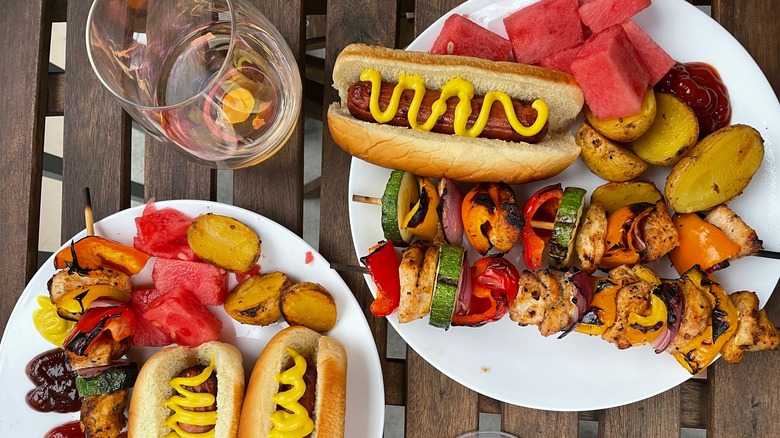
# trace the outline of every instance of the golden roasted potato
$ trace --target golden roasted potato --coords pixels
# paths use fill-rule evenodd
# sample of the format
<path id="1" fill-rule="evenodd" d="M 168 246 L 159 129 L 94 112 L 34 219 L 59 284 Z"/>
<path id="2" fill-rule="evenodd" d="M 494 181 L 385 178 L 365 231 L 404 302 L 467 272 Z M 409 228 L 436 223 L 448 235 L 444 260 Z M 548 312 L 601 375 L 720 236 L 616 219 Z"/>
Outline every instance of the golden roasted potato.
<path id="1" fill-rule="evenodd" d="M 196 218 L 188 229 L 187 234 L 188 243 L 194 252 L 199 258 L 223 269 L 238 273 L 249 272 L 257 262 L 260 255 L 261 242 L 258 235 L 250 228 L 242 222 L 230 217 L 210 213 Z"/>
<path id="2" fill-rule="evenodd" d="M 589 169 L 596 175 L 608 181 L 623 182 L 635 179 L 647 169 L 648 165 L 627 148 L 613 142 L 593 129 L 587 122 L 583 122 L 575 136 L 576 143 L 581 147 L 581 157 Z"/>
<path id="3" fill-rule="evenodd" d="M 337 311 L 334 299 L 327 289 L 319 284 L 311 282 L 303 282 L 290 287 L 282 293 L 280 300 L 280 307 L 282 315 L 289 324 L 304 326 L 320 333 L 328 332 L 335 324 L 337 317 Z"/>
<path id="4" fill-rule="evenodd" d="M 763 140 L 756 129 L 746 125 L 733 125 L 718 130 L 701 140 L 689 153 L 672 168 L 665 185 L 665 193 L 669 206 L 676 212 L 685 213 L 705 211 L 719 204 L 727 202 L 742 192 L 760 167 L 764 154 Z"/>
<path id="5" fill-rule="evenodd" d="M 653 122 L 656 116 L 656 103 L 655 94 L 652 88 L 648 88 L 647 92 L 643 98 L 641 111 L 637 114 L 631 116 L 602 120 L 595 116 L 586 105 L 585 110 L 585 115 L 590 125 L 598 132 L 609 139 L 621 142 L 629 142 L 636 139 L 646 132 Z"/>
<path id="6" fill-rule="evenodd" d="M 606 183 L 596 188 L 593 192 L 590 199 L 590 203 L 600 203 L 606 212 L 610 214 L 615 211 L 624 206 L 642 202 L 654 204 L 659 200 L 664 199 L 662 194 L 652 181 L 632 181 L 630 182 L 612 182 Z"/>
<path id="7" fill-rule="evenodd" d="M 280 298 L 283 292 L 294 284 L 285 273 L 278 272 L 254 275 L 244 280 L 227 294 L 224 305 L 227 314 L 237 321 L 244 324 L 265 326 L 274 323 L 281 317 L 280 304 Z"/>
<path id="8" fill-rule="evenodd" d="M 646 132 L 631 142 L 630 146 L 636 155 L 648 163 L 661 166 L 671 166 L 678 162 L 690 148 L 694 146 L 698 140 L 699 132 L 698 120 L 693 109 L 676 96 L 668 93 L 658 92 L 656 96 L 657 106 L 657 114 L 655 120 Z"/>

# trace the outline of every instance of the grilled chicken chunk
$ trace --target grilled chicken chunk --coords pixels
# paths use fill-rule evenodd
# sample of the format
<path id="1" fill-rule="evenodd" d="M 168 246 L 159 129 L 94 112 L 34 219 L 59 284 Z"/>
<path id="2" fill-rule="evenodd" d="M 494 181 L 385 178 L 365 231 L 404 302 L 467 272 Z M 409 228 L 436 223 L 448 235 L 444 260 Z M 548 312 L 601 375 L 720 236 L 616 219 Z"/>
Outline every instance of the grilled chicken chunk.
<path id="1" fill-rule="evenodd" d="M 590 205 L 584 215 L 583 219 L 576 237 L 575 246 L 575 250 L 578 257 L 581 262 L 582 269 L 590 274 L 596 271 L 606 248 L 607 219 L 605 210 L 599 202 L 595 202 Z"/>
<path id="2" fill-rule="evenodd" d="M 511 303 L 509 311 L 511 320 L 522 326 L 531 325 L 538 325 L 543 321 L 545 312 L 548 307 L 552 305 L 547 289 L 537 278 L 532 271 L 524 270 L 519 277 L 519 287 L 517 296 L 514 302 Z"/>
<path id="3" fill-rule="evenodd" d="M 551 307 L 545 312 L 543 321 L 539 326 L 540 333 L 544 336 L 548 336 L 563 330 L 570 325 L 572 314 L 577 312 L 577 307 L 572 301 L 575 294 L 574 288 L 577 287 L 560 274 L 553 272 L 549 272 L 550 284 L 549 288 L 557 288 L 561 298 Z M 541 283 L 546 284 L 543 278 Z"/>
<path id="4" fill-rule="evenodd" d="M 712 296 L 695 285 L 691 280 L 684 276 L 679 282 L 683 297 L 684 304 L 682 318 L 677 336 L 667 349 L 668 352 L 673 353 L 678 352 L 691 340 L 699 336 L 707 327 L 710 323 L 714 304 Z"/>
<path id="5" fill-rule="evenodd" d="M 641 255 L 641 261 L 645 263 L 649 263 L 657 260 L 679 245 L 679 234 L 668 212 L 666 205 L 663 201 L 657 201 L 653 211 L 647 216 L 642 230 L 644 242 L 646 246 L 645 250 Z"/>
<path id="6" fill-rule="evenodd" d="M 630 342 L 625 335 L 625 331 L 628 325 L 628 318 L 630 313 L 636 313 L 640 315 L 645 315 L 650 311 L 651 291 L 652 288 L 650 284 L 642 280 L 637 279 L 637 281 L 625 283 L 621 286 L 616 295 L 616 302 L 617 310 L 615 323 L 606 330 L 602 335 L 603 339 L 614 344 L 620 349 L 625 349 L 631 346 Z"/>
<path id="7" fill-rule="evenodd" d="M 430 308 L 438 258 L 437 248 L 433 246 L 427 248 L 423 243 L 417 241 L 404 251 L 399 268 L 401 291 L 398 313 L 399 322 L 406 323 L 423 317 L 428 314 Z"/>
<path id="8" fill-rule="evenodd" d="M 721 354 L 725 361 L 732 363 L 738 363 L 742 361 L 744 353 L 765 350 L 776 350 L 780 344 L 780 333 L 777 329 L 769 320 L 764 310 L 759 311 L 759 301 L 755 292 L 741 291 L 730 294 L 729 298 L 736 307 L 738 314 L 738 321 L 737 328 L 733 336 L 723 346 Z"/>
<path id="9" fill-rule="evenodd" d="M 48 284 L 51 303 L 55 304 L 68 292 L 77 288 L 85 286 L 102 285 L 111 285 L 121 291 L 126 292 L 129 298 L 132 289 L 132 285 L 129 277 L 124 273 L 108 268 L 100 268 L 90 271 L 86 274 L 80 274 L 75 272 L 71 273 L 66 269 L 59 271 L 50 279 Z"/>
<path id="10" fill-rule="evenodd" d="M 756 232 L 751 228 L 734 212 L 725 205 L 721 204 L 712 209 L 704 219 L 707 222 L 715 226 L 726 234 L 729 239 L 739 245 L 740 251 L 734 258 L 755 254 L 763 248 L 762 242 L 758 237 Z"/>
<path id="11" fill-rule="evenodd" d="M 128 390 L 122 390 L 114 392 L 95 396 L 85 397 L 82 402 L 80 421 L 86 438 L 116 438 L 120 434 L 126 423 L 127 419 L 124 414 L 127 403 L 128 395 Z"/>

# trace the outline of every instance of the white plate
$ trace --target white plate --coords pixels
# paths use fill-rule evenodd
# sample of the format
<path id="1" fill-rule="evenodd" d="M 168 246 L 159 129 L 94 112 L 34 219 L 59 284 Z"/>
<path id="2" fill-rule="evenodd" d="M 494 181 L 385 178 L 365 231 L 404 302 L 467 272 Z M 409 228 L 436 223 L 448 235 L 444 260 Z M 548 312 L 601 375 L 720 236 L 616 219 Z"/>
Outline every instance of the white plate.
<path id="1" fill-rule="evenodd" d="M 691 377 L 669 354 L 656 355 L 649 346 L 620 351 L 600 338 L 574 333 L 561 340 L 541 337 L 536 327 L 519 328 L 509 318 L 478 328 L 453 327 L 448 332 L 428 326 L 427 318 L 400 326 L 394 313 L 388 319 L 410 346 L 440 371 L 464 385 L 488 396 L 517 405 L 548 410 L 592 410 L 627 404 L 660 393 Z M 733 107 L 732 123 L 745 123 L 757 128 L 764 138 L 766 151 L 763 164 L 744 193 L 729 205 L 756 229 L 767 250 L 780 251 L 780 229 L 775 224 L 780 215 L 778 204 L 778 149 L 780 134 L 775 122 L 780 119 L 780 104 L 763 74 L 749 55 L 729 33 L 695 7 L 682 0 L 655 0 L 651 6 L 634 17 L 635 21 L 675 59 L 682 62 L 703 61 L 716 67 L 729 89 Z M 758 292 L 763 307 L 777 284 L 780 261 L 753 257 L 736 261 L 732 266 L 715 275 L 728 291 L 751 290 Z M 365 255 L 369 247 L 383 238 L 380 223 L 380 208 L 350 201 L 349 209 L 354 245 L 358 256 Z M 465 13 L 473 20 L 505 36 L 501 18 L 534 1 L 520 0 L 500 1 L 470 0 L 449 13 Z M 593 175 L 579 160 L 561 174 L 546 181 L 515 187 L 518 202 L 523 203 L 539 188 L 552 183 L 586 188 L 590 192 L 604 181 Z M 353 158 L 351 168 L 349 194 L 381 196 L 390 171 Z M 424 51 L 429 49 L 439 32 L 448 13 L 419 36 L 407 49 Z M 666 278 L 678 277 L 665 257 L 652 268 Z M 662 189 L 669 168 L 655 168 L 648 176 Z M 506 256 L 521 270 L 525 268 L 519 245 Z M 366 276 L 370 289 L 375 292 L 373 282 Z M 472 263 L 477 257 L 470 251 Z"/>
<path id="2" fill-rule="evenodd" d="M 298 236 L 275 222 L 252 212 L 234 206 L 204 201 L 182 200 L 155 203 L 158 208 L 173 207 L 192 217 L 209 212 L 217 213 L 236 218 L 254 229 L 262 239 L 262 254 L 259 262 L 262 272 L 281 271 L 287 273 L 295 281 L 313 281 L 324 285 L 334 296 L 338 311 L 338 319 L 335 327 L 327 334 L 341 341 L 348 353 L 346 436 L 357 438 L 382 435 L 384 420 L 384 389 L 381 368 L 376 347 L 363 313 L 352 293 L 337 273 L 329 268 L 329 263 Z M 32 311 L 37 308 L 36 296 L 47 294 L 46 282 L 55 272 L 51 258 L 34 276 L 23 292 L 9 319 L 0 347 L 0 386 L 3 392 L 0 403 L 0 436 L 43 436 L 49 429 L 66 422 L 78 419 L 78 414 L 39 413 L 25 403 L 25 394 L 35 386 L 25 375 L 25 366 L 35 355 L 55 347 L 39 336 L 32 323 Z M 245 373 L 248 378 L 260 353 L 270 338 L 288 324 L 281 322 L 265 327 L 259 327 L 240 324 L 228 317 L 222 306 L 210 308 L 225 325 L 219 340 L 235 344 L 243 353 Z M 143 205 L 119 212 L 95 224 L 96 234 L 130 245 L 136 232 L 134 219 L 142 214 Z M 158 348 L 132 348 L 130 359 L 142 361 Z M 144 271 L 133 277 L 134 284 L 150 284 L 151 261 Z M 313 256 L 313 261 L 305 263 L 308 252 Z M 235 284 L 235 277 L 230 275 L 230 288 Z M 84 231 L 74 238 L 85 236 Z"/>

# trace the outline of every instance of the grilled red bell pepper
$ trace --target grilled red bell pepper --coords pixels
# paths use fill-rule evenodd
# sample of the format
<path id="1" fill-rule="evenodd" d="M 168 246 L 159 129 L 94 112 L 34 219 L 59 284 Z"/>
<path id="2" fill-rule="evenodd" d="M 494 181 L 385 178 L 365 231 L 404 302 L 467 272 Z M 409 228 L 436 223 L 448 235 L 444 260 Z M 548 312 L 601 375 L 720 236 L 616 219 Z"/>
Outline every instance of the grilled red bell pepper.
<path id="1" fill-rule="evenodd" d="M 133 335 L 135 324 L 135 316 L 129 306 L 121 305 L 112 307 L 104 307 L 92 308 L 85 312 L 80 320 L 75 324 L 70 333 L 63 343 L 63 349 L 79 356 L 88 356 L 91 347 L 109 335 L 111 340 L 118 343 Z"/>
<path id="2" fill-rule="evenodd" d="M 546 243 L 551 239 L 551 229 L 534 228 L 532 221 L 553 223 L 563 195 L 563 190 L 560 184 L 554 184 L 543 188 L 534 193 L 525 204 L 524 211 L 525 224 L 521 234 L 521 240 L 523 244 L 523 253 L 524 261 L 528 269 L 537 269 L 541 267 L 543 254 Z"/>
<path id="3" fill-rule="evenodd" d="M 367 268 L 377 288 L 377 295 L 370 307 L 372 314 L 378 317 L 386 316 L 390 314 L 398 307 L 400 300 L 400 285 L 399 270 L 400 262 L 393 246 L 385 240 L 370 248 L 368 255 L 360 258 L 360 260 Z"/>
<path id="4" fill-rule="evenodd" d="M 453 315 L 452 324 L 464 326 L 480 326 L 492 321 L 496 321 L 502 318 L 507 312 L 511 303 L 515 300 L 518 290 L 519 274 L 514 265 L 503 257 L 483 257 L 475 262 L 474 266 L 471 268 L 473 277 L 472 296 L 469 307 L 464 315 Z"/>

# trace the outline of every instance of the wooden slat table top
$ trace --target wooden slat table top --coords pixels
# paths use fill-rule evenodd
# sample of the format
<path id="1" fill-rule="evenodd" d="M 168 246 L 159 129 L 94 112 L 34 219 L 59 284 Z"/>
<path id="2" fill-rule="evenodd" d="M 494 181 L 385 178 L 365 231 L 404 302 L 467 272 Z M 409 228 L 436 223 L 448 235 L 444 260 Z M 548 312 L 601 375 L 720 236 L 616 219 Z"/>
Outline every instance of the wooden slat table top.
<path id="1" fill-rule="evenodd" d="M 83 229 L 81 187 L 91 186 L 96 220 L 130 206 L 130 121 L 95 78 L 87 60 L 83 34 L 89 2 L 56 0 L 9 0 L 0 19 L 0 49 L 4 55 L 0 68 L 0 92 L 7 108 L 0 122 L 5 149 L 0 159 L 3 183 L 0 187 L 0 204 L 7 220 L 0 241 L 4 271 L 0 274 L 4 288 L 0 300 L 0 334 L 18 297 L 36 268 L 41 194 L 44 116 L 65 113 L 63 172 L 63 240 Z M 501 415 L 501 427 L 522 437 L 576 437 L 580 420 L 599 421 L 599 437 L 678 437 L 681 427 L 706 428 L 711 437 L 780 437 L 780 355 L 769 353 L 751 355 L 739 366 L 718 362 L 710 368 L 708 380 L 692 380 L 655 397 L 626 406 L 592 412 L 547 412 L 504 404 L 473 392 L 444 376 L 409 348 L 405 360 L 384 360 L 387 347 L 387 323 L 370 315 L 367 307 L 372 298 L 360 274 L 344 273 L 343 277 L 363 307 L 383 364 L 387 404 L 406 406 L 405 437 L 450 437 L 479 427 L 479 411 Z M 323 107 L 338 98 L 329 81 L 335 56 L 352 41 L 396 47 L 406 38 L 400 31 L 409 21 L 398 12 L 414 10 L 414 34 L 418 33 L 461 0 L 407 1 L 330 0 L 326 2 L 266 0 L 251 0 L 279 27 L 299 61 L 304 76 L 306 11 L 326 16 Z M 300 235 L 302 231 L 303 171 L 303 127 L 298 128 L 285 149 L 263 165 L 233 173 L 233 202 L 277 221 Z M 713 16 L 747 48 L 767 75 L 776 93 L 780 90 L 780 9 L 775 2 L 763 0 L 712 0 Z M 319 250 L 333 263 L 357 264 L 348 227 L 347 197 L 350 157 L 335 144 L 325 127 L 323 135 Z M 150 139 L 147 143 L 145 161 L 145 198 L 216 199 L 216 171 L 193 164 L 184 164 L 179 154 Z M 66 73 L 47 73 L 51 21 L 68 21 Z M 780 321 L 780 297 L 775 296 L 767 306 L 772 321 Z"/>

